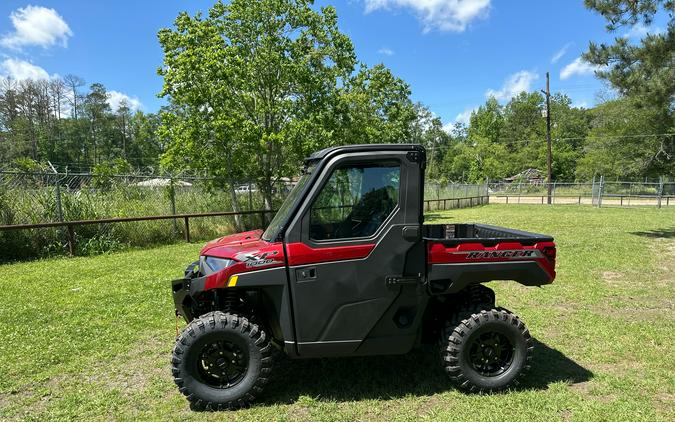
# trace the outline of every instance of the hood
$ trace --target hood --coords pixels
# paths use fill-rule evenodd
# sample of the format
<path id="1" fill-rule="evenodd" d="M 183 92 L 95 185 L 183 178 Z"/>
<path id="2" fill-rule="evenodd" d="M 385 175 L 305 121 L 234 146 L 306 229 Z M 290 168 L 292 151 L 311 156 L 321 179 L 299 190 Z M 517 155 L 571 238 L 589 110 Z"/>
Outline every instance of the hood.
<path id="1" fill-rule="evenodd" d="M 263 231 L 259 229 L 225 236 L 208 242 L 202 249 L 199 254 L 223 258 L 234 259 L 236 255 L 244 253 L 252 253 L 266 249 L 272 244 L 261 239 Z"/>

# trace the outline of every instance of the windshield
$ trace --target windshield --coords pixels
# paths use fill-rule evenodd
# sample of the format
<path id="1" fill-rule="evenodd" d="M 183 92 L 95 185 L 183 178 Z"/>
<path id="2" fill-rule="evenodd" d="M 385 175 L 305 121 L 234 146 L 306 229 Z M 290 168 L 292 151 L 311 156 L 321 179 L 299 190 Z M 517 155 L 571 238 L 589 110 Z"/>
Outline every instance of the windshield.
<path id="1" fill-rule="evenodd" d="M 309 166 L 303 171 L 303 175 L 286 198 L 262 236 L 262 239 L 269 242 L 273 241 L 277 239 L 281 231 L 287 223 L 295 204 L 299 198 L 301 193 L 308 182 L 315 166 L 314 164 Z"/>

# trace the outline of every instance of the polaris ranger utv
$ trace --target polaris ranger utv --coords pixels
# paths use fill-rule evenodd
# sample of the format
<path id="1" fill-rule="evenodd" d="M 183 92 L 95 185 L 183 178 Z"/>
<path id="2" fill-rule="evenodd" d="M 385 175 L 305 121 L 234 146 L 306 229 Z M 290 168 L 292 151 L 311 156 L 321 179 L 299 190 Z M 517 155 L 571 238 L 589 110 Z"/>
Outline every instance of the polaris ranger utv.
<path id="1" fill-rule="evenodd" d="M 466 391 L 496 391 L 517 383 L 529 368 L 533 350 L 531 337 L 523 322 L 510 311 L 495 306 L 494 292 L 480 283 L 495 280 L 512 280 L 531 287 L 553 282 L 556 251 L 553 237 L 480 224 L 423 224 L 425 150 L 421 146 L 405 144 L 381 145 L 336 146 L 313 153 L 306 161 L 303 174 L 265 231 L 259 230 L 227 236 L 211 241 L 202 249 L 200 259 L 186 268 L 185 277 L 171 283 L 177 313 L 189 323 L 178 337 L 173 350 L 172 371 L 176 385 L 196 409 L 238 408 L 253 401 L 261 392 L 272 371 L 272 347 L 277 348 L 291 358 L 336 357 L 408 353 L 418 343 L 439 344 L 440 363 L 451 381 Z"/>

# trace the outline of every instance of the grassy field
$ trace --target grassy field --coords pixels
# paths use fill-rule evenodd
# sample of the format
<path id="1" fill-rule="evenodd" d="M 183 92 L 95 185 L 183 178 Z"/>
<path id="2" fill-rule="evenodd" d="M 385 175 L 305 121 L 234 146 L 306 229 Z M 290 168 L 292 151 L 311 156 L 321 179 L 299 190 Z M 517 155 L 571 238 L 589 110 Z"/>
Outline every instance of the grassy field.
<path id="1" fill-rule="evenodd" d="M 78 418 L 100 420 L 392 420 L 675 420 L 675 210 L 493 205 L 487 207 L 441 212 L 428 217 L 449 222 L 484 222 L 553 234 L 558 244 L 558 278 L 553 285 L 538 289 L 507 282 L 491 283 L 497 294 L 497 302 L 522 316 L 536 340 L 534 367 L 521 389 L 493 395 L 466 395 L 451 388 L 441 372 L 433 349 L 419 349 L 405 356 L 280 362 L 261 402 L 249 409 L 215 414 L 193 413 L 172 383 L 168 363 L 175 332 L 168 281 L 180 275 L 185 265 L 196 257 L 201 245 L 177 245 L 91 257 L 53 259 L 0 266 L 4 278 L 0 301 L 0 419 L 50 420 Z"/>

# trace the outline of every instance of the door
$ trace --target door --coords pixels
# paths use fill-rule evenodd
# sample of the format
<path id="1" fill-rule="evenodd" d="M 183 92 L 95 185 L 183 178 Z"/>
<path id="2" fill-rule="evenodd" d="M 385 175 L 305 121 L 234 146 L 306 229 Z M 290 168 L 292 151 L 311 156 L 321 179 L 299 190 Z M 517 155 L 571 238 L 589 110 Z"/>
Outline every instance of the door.
<path id="1" fill-rule="evenodd" d="M 410 265 L 424 260 L 424 248 L 418 247 L 421 240 L 410 232 L 419 233 L 421 194 L 421 175 L 420 164 L 408 158 L 405 152 L 392 152 L 383 154 L 361 153 L 344 154 L 329 160 L 324 166 L 304 205 L 289 228 L 286 247 L 292 293 L 298 352 L 299 356 L 323 356 L 352 354 L 357 350 L 401 294 L 401 288 L 391 284 L 392 277 L 410 276 L 410 271 L 416 271 L 407 279 L 413 283 L 420 270 L 418 266 Z"/>

